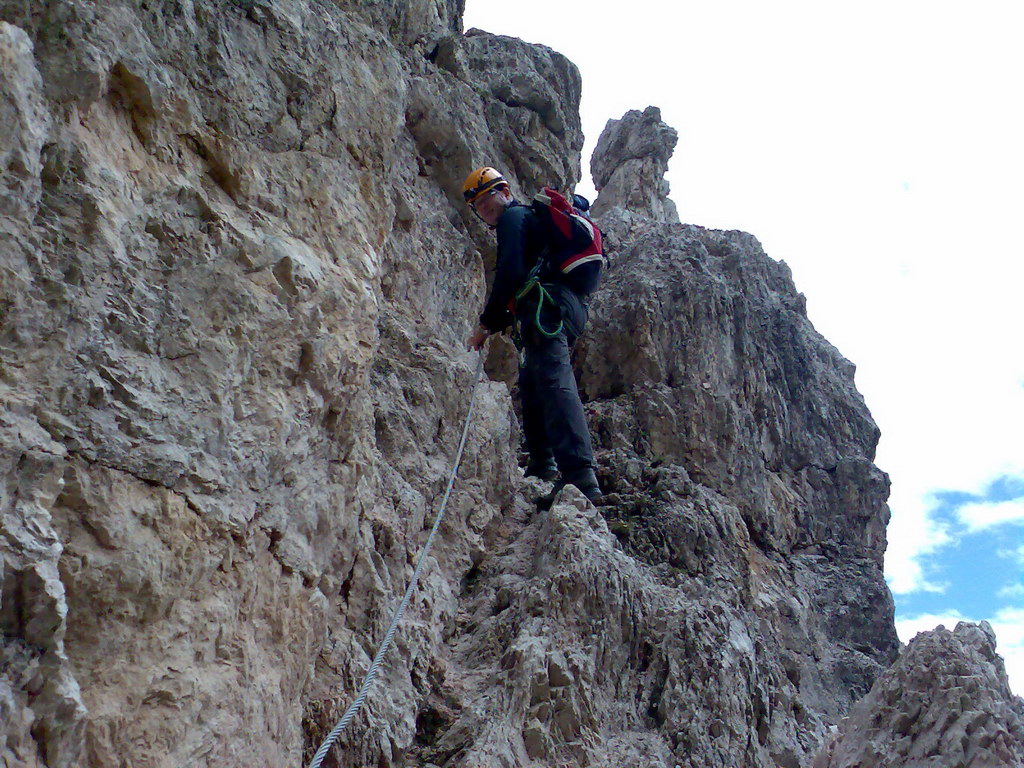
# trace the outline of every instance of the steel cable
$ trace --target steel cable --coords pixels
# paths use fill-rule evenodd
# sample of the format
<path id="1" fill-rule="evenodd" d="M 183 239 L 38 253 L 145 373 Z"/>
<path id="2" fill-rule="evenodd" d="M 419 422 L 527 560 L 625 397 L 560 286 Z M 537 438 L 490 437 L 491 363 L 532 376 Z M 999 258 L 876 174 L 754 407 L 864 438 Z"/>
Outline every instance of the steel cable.
<path id="1" fill-rule="evenodd" d="M 469 407 L 451 474 L 438 514 L 420 556 L 409 584 L 402 600 L 394 613 L 391 623 L 368 671 L 356 698 L 320 746 L 308 768 L 320 768 L 321 763 L 344 729 L 358 712 L 366 698 L 396 631 L 417 584 L 422 569 L 440 525 L 458 472 L 467 438 L 482 369 L 484 356 L 481 351 L 477 364 Z"/>

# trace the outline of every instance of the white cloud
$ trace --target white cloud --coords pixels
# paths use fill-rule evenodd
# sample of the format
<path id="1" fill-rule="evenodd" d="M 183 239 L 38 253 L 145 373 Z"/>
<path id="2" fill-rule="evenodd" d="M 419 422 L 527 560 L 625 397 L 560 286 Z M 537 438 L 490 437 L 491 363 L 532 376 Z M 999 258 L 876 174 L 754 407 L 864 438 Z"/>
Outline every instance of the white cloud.
<path id="1" fill-rule="evenodd" d="M 957 516 L 962 523 L 967 526 L 969 532 L 975 532 L 1001 524 L 1024 521 L 1024 498 L 997 502 L 979 502 L 966 504 L 957 510 Z"/>
<path id="2" fill-rule="evenodd" d="M 903 643 L 909 643 L 919 632 L 931 631 L 941 625 L 950 630 L 954 629 L 957 623 L 963 621 L 976 622 L 976 619 L 969 618 L 957 610 L 951 610 L 940 614 L 923 614 L 915 616 L 897 616 L 895 623 L 898 636 Z"/>
<path id="3" fill-rule="evenodd" d="M 997 592 L 997 597 L 1007 600 L 1013 599 L 1024 598 L 1024 583 L 1013 583 L 1005 586 Z"/>
<path id="4" fill-rule="evenodd" d="M 889 527 L 885 570 L 890 589 L 896 594 L 904 595 L 919 592 L 943 593 L 943 586 L 927 580 L 923 564 L 929 558 L 941 558 L 941 548 L 954 542 L 954 532 L 950 525 L 935 519 L 934 511 L 938 503 L 934 492 L 920 488 L 922 478 L 910 482 L 919 482 L 919 487 L 898 484 L 895 477 L 890 503 L 893 513 Z M 972 502 L 959 507 L 955 513 L 957 521 L 965 527 L 967 534 L 975 533 L 1000 524 L 1024 522 L 1024 499 L 995 502 Z M 999 475 L 981 479 L 966 489 L 961 487 L 956 490 L 982 497 Z M 1013 558 L 1024 568 L 1024 545 L 1014 549 L 999 549 L 996 555 Z M 1022 473 L 1014 472 L 1007 476 L 1019 478 Z M 929 483 L 937 483 L 936 478 L 931 478 Z"/>
<path id="5" fill-rule="evenodd" d="M 1024 608 L 1003 608 L 993 617 L 986 619 L 995 631 L 997 640 L 997 652 L 1003 657 L 1011 689 L 1019 695 L 1024 691 Z M 919 632 L 930 631 L 941 625 L 952 631 L 958 622 L 963 621 L 978 623 L 981 619 L 971 618 L 956 610 L 951 610 L 941 614 L 924 614 L 916 616 L 898 617 L 895 622 L 898 636 L 902 642 L 907 643 Z"/>
<path id="6" fill-rule="evenodd" d="M 1014 549 L 1000 549 L 996 552 L 999 557 L 1011 559 L 1015 560 L 1020 567 L 1024 567 L 1024 544 Z"/>
<path id="7" fill-rule="evenodd" d="M 898 507 L 903 514 L 893 514 L 888 530 L 888 543 L 885 558 L 885 573 L 890 589 L 896 594 L 908 594 L 919 592 L 943 593 L 946 586 L 931 582 L 926 578 L 922 564 L 924 558 L 934 553 L 952 541 L 948 526 L 937 521 L 929 514 L 929 505 L 924 497 L 906 493 L 899 489 L 894 489 L 890 502 L 894 510 Z"/>
<path id="8" fill-rule="evenodd" d="M 1004 608 L 998 612 L 996 616 L 989 621 L 997 635 L 997 651 L 1004 657 L 1007 672 L 1012 690 L 1019 695 L 1024 694 L 1024 609 L 1018 608 Z"/>

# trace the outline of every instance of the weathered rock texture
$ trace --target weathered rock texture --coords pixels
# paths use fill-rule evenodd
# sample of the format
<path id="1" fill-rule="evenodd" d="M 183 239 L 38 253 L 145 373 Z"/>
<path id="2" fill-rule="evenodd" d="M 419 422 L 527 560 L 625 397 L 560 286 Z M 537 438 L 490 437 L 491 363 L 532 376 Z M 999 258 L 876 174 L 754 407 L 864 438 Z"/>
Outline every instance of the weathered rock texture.
<path id="1" fill-rule="evenodd" d="M 474 361 L 461 348 L 482 301 L 492 236 L 461 204 L 461 179 L 484 161 L 503 167 L 523 196 L 546 184 L 569 187 L 580 177 L 579 72 L 555 51 L 480 32 L 460 33 L 461 1 L 0 1 L 0 759 L 5 766 L 294 766 L 309 758 L 354 694 L 411 573 L 448 477 L 469 395 Z M 768 259 L 750 236 L 679 225 L 662 176 L 675 136 L 653 110 L 622 120 L 601 146 L 603 224 L 611 236 L 613 262 L 578 360 L 609 501 L 599 511 L 571 492 L 548 513 L 535 514 L 517 464 L 518 431 L 505 382 L 484 382 L 456 492 L 421 585 L 374 693 L 326 764 L 345 766 L 798 766 L 895 657 L 891 602 L 881 578 L 887 480 L 871 463 L 877 432 L 852 382 L 853 367 L 812 330 L 785 266 Z M 493 341 L 487 369 L 508 378 L 509 344 Z"/>
<path id="2" fill-rule="evenodd" d="M 484 285 L 477 245 L 487 237 L 459 200 L 463 173 L 482 158 L 517 159 L 522 171 L 565 183 L 579 174 L 578 73 L 562 56 L 509 39 L 458 35 L 462 3 L 0 2 L 0 89 L 2 364 L 0 555 L 3 563 L 0 753 L 7 765 L 104 766 L 295 765 L 310 752 L 361 676 L 407 578 L 455 448 L 473 367 L 460 346 Z M 482 532 L 514 498 L 515 453 L 506 388 L 485 386 L 463 476 L 443 538 L 384 682 L 388 687 L 350 734 L 346 761 L 359 766 L 395 759 L 416 735 L 416 719 L 456 606 L 461 577 L 486 550 Z M 477 77 L 495 55 L 517 63 L 510 71 Z"/>
<path id="3" fill-rule="evenodd" d="M 903 766 L 907 768 L 982 768 L 1024 765 L 1024 700 L 1011 694 L 1002 660 L 995 652 L 995 636 L 987 622 L 977 625 L 960 622 L 952 632 L 941 627 L 914 637 L 896 664 L 877 680 L 869 694 L 855 705 L 831 742 L 814 761 L 814 768 L 856 768 L 860 766 Z"/>
<path id="4" fill-rule="evenodd" d="M 594 183 L 600 194 L 592 210 L 598 216 L 615 207 L 631 210 L 645 217 L 678 223 L 679 219 L 675 204 L 668 198 L 669 185 L 665 175 L 678 138 L 677 132 L 661 120 L 660 109 L 652 106 L 642 111 L 629 111 L 620 120 L 609 120 L 601 136 L 591 159 L 591 171 Z"/>
<path id="5" fill-rule="evenodd" d="M 679 761 L 692 760 L 694 764 L 798 765 L 824 728 L 864 692 L 896 651 L 889 594 L 881 576 L 888 480 L 872 463 L 878 432 L 853 384 L 853 367 L 813 330 L 786 266 L 766 257 L 753 237 L 737 232 L 715 232 L 676 223 L 675 214 L 636 196 L 601 193 L 606 213 L 600 220 L 617 246 L 604 286 L 593 303 L 591 326 L 580 353 L 580 379 L 590 405 L 609 504 L 602 509 L 624 550 L 677 589 L 679 627 L 665 638 L 651 629 L 651 653 L 644 674 L 654 679 L 648 713 Z M 650 111 L 631 114 L 637 140 L 621 134 L 623 122 L 612 123 L 599 145 L 648 145 L 660 135 L 665 143 L 656 156 L 668 160 L 675 135 Z M 619 169 L 606 158 L 604 172 L 613 177 L 636 163 L 632 151 L 624 151 Z M 693 658 L 695 643 L 709 668 L 703 674 L 677 660 Z"/>

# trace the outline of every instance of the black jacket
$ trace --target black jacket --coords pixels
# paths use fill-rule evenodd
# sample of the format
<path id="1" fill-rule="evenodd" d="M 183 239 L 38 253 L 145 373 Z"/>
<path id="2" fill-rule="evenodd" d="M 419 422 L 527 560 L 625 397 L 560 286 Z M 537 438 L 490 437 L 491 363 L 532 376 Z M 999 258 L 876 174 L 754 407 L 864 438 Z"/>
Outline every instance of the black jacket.
<path id="1" fill-rule="evenodd" d="M 501 215 L 497 224 L 497 264 L 491 292 L 480 318 L 481 324 L 492 332 L 500 332 L 512 322 L 512 315 L 507 308 L 516 292 L 522 288 L 530 271 L 545 254 L 546 242 L 543 225 L 536 213 L 530 207 L 514 202 Z"/>

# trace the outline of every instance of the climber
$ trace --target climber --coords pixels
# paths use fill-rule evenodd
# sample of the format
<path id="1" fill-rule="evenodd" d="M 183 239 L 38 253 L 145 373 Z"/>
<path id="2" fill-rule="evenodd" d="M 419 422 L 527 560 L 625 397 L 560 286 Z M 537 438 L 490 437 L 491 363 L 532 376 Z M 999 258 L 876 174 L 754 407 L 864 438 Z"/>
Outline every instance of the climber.
<path id="1" fill-rule="evenodd" d="M 538 501 L 547 506 L 564 485 L 573 484 L 592 501 L 600 497 L 590 436 L 570 360 L 570 351 L 584 328 L 588 316 L 583 293 L 593 290 L 601 264 L 578 270 L 571 279 L 559 270 L 548 268 L 546 258 L 551 256 L 551 240 L 536 210 L 515 200 L 505 179 L 496 169 L 485 167 L 473 171 L 465 181 L 463 193 L 467 203 L 487 225 L 497 230 L 497 268 L 490 295 L 480 318 L 480 324 L 467 341 L 468 348 L 480 350 L 490 335 L 502 332 L 514 323 L 516 341 L 520 349 L 519 386 L 523 418 L 523 429 L 529 457 L 525 475 L 547 480 L 558 480 L 552 493 Z M 531 272 L 539 264 L 539 285 L 545 289 L 522 294 Z M 587 283 L 577 283 L 585 274 Z"/>

